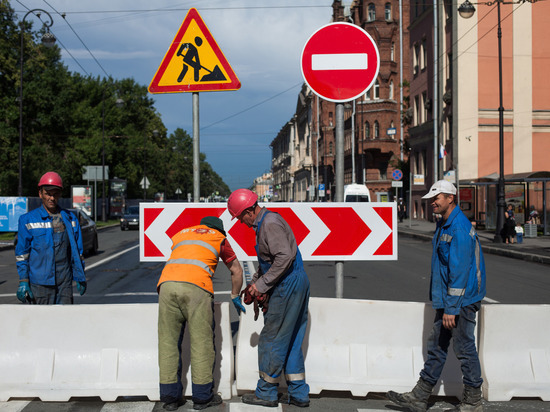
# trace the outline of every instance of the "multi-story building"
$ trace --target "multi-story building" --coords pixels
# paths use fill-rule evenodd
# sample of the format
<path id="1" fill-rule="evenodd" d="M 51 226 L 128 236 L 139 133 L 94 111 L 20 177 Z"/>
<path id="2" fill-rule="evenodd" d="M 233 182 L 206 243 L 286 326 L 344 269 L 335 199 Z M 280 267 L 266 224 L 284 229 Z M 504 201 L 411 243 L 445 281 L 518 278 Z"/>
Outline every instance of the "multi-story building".
<path id="1" fill-rule="evenodd" d="M 416 2 L 411 6 L 410 25 L 411 77 L 409 95 L 410 107 L 407 118 L 410 122 L 409 139 L 411 150 L 411 169 L 417 184 L 412 185 L 412 204 L 410 209 L 414 218 L 432 219 L 431 208 L 421 197 L 435 180 L 445 178 L 460 186 L 459 197 L 463 209 L 472 220 L 490 227 L 496 226 L 497 182 L 500 167 L 499 150 L 499 93 L 498 22 L 497 5 L 476 4 L 477 10 L 469 20 L 460 16 L 457 9 L 462 3 L 438 0 L 435 15 L 433 6 L 425 2 Z M 550 15 L 550 5 L 545 2 L 523 2 L 516 4 L 501 3 L 503 100 L 504 175 L 506 182 L 506 202 L 514 204 L 518 221 L 522 222 L 529 205 L 533 205 L 540 211 L 545 208 L 543 193 L 547 192 L 545 180 L 550 176 L 547 158 L 550 148 L 550 86 L 545 77 L 546 66 L 543 61 L 550 59 L 550 44 L 545 40 L 550 33 L 550 29 L 543 16 Z"/>
<path id="2" fill-rule="evenodd" d="M 332 22 L 345 22 L 357 24 L 369 33 L 378 46 L 380 55 L 380 71 L 374 86 L 364 95 L 346 104 L 344 114 L 344 183 L 364 183 L 368 186 L 374 201 L 387 201 L 392 197 L 391 172 L 409 155 L 403 152 L 401 143 L 406 131 L 401 129 L 401 114 L 400 87 L 404 82 L 400 70 L 404 73 L 408 72 L 408 49 L 404 48 L 401 53 L 401 38 L 404 44 L 408 43 L 407 28 L 400 17 L 399 1 L 356 0 L 346 7 L 341 0 L 334 0 Z M 272 163 L 275 192 L 280 200 L 312 201 L 317 200 L 335 200 L 335 156 L 336 152 L 335 131 L 336 103 L 320 99 L 304 84 L 299 95 L 295 116 L 281 130 L 271 144 L 273 152 Z M 324 196 L 315 190 L 319 183 L 325 186 Z M 403 15 L 407 15 L 409 6 L 407 2 L 403 2 Z"/>
<path id="3" fill-rule="evenodd" d="M 414 177 L 412 188 L 412 203 L 409 208 L 412 217 L 421 219 L 432 218 L 431 206 L 421 199 L 435 180 L 443 179 L 443 172 L 455 168 L 453 164 L 452 135 L 452 90 L 453 74 L 452 65 L 448 64 L 452 61 L 452 20 L 451 3 L 446 1 L 445 7 L 441 7 L 434 21 L 433 6 L 426 2 L 415 1 L 410 10 L 409 45 L 411 60 L 409 76 L 410 80 L 407 100 L 409 104 L 405 117 L 406 121 L 409 125 L 410 170 Z M 438 45 L 438 53 L 434 56 L 434 38 Z"/>
<path id="4" fill-rule="evenodd" d="M 268 172 L 254 179 L 253 191 L 258 195 L 260 201 L 268 201 L 272 199 L 273 194 L 272 190 L 273 186 L 272 172 Z"/>

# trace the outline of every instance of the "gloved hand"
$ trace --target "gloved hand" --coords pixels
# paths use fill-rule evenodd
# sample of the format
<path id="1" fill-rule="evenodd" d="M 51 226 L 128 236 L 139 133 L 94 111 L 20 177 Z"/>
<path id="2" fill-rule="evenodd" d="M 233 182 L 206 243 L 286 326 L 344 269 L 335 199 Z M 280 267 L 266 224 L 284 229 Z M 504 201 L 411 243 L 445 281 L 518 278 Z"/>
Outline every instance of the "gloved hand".
<path id="1" fill-rule="evenodd" d="M 232 295 L 232 301 L 239 316 L 242 313 L 240 312 L 246 313 L 245 307 L 243 306 L 240 295 Z"/>
<path id="2" fill-rule="evenodd" d="M 29 282 L 25 281 L 20 281 L 19 286 L 16 293 L 17 297 L 22 303 L 26 303 L 26 294 L 27 296 L 27 293 L 31 300 L 34 300 L 34 297 L 29 285 Z"/>
<path id="3" fill-rule="evenodd" d="M 76 281 L 76 284 L 77 290 L 80 294 L 82 296 L 86 292 L 87 286 L 87 282 L 83 281 Z"/>

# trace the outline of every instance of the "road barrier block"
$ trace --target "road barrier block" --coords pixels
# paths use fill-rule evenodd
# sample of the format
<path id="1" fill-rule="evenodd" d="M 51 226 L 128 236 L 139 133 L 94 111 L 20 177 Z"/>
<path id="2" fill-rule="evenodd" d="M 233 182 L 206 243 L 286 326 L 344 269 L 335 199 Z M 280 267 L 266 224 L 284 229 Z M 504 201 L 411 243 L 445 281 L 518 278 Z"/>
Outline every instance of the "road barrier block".
<path id="1" fill-rule="evenodd" d="M 539 397 L 544 401 L 550 401 L 550 334 L 548 330 L 550 323 L 550 305 L 515 305 L 499 304 L 497 305 L 483 305 L 481 315 L 480 342 L 480 359 L 484 376 L 483 392 L 486 399 L 490 401 L 508 401 L 513 397 Z"/>
<path id="2" fill-rule="evenodd" d="M 147 396 L 151 401 L 159 400 L 158 343 L 157 327 L 158 304 L 110 304 L 106 305 L 0 305 L 0 402 L 17 397 L 36 397 L 44 401 L 67 401 L 72 397 L 85 397 L 98 396 L 104 401 L 114 401 L 120 396 Z M 223 399 L 230 399 L 233 379 L 233 346 L 229 314 L 229 303 L 215 303 L 215 335 L 217 352 L 214 377 L 216 383 L 215 392 L 220 392 Z M 191 377 L 189 363 L 189 341 L 187 332 L 183 344 L 184 361 L 183 366 L 183 382 L 186 397 L 191 395 Z"/>
<path id="3" fill-rule="evenodd" d="M 426 341 L 432 328 L 435 312 L 429 304 L 419 303 L 321 298 L 311 298 L 309 306 L 309 323 L 303 346 L 305 359 L 306 379 L 312 394 L 318 394 L 323 390 L 349 391 L 355 396 L 366 396 L 368 392 L 408 391 L 415 385 L 426 358 Z M 260 334 L 263 324 L 262 314 L 255 323 L 252 310 L 247 310 L 246 315 L 241 315 L 236 351 L 236 387 L 239 392 L 254 390 L 259 378 L 257 348 Z M 462 377 L 460 367 L 451 346 L 441 380 L 433 392 L 438 395 L 459 396 L 462 392 Z"/>

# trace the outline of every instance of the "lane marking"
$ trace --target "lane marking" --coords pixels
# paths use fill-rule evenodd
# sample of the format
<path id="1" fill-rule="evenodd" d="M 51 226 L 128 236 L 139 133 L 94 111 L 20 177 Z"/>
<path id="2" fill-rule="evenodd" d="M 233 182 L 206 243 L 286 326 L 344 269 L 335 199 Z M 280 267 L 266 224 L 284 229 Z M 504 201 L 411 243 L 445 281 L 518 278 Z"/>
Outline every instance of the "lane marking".
<path id="1" fill-rule="evenodd" d="M 482 299 L 484 300 L 482 301 L 489 303 L 494 303 L 492 304 L 500 303 L 499 301 L 491 299 L 491 298 L 486 297 Z"/>
<path id="2" fill-rule="evenodd" d="M 130 248 L 117 253 L 109 257 L 94 263 L 86 267 L 86 271 L 87 270 L 94 268 L 110 261 L 120 256 L 137 248 L 141 245 L 138 244 Z"/>
<path id="3" fill-rule="evenodd" d="M 316 71 L 325 70 L 364 70 L 368 68 L 368 55 L 365 53 L 344 53 L 340 54 L 313 54 L 311 57 L 312 70 Z"/>

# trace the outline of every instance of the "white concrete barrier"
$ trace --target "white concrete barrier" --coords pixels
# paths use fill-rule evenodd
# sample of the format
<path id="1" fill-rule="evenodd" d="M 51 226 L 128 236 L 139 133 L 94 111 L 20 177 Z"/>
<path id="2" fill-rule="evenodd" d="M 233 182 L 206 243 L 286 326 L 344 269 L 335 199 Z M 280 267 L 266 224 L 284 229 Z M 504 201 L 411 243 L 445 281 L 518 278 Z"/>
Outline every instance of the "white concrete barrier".
<path id="1" fill-rule="evenodd" d="M 435 312 L 429 304 L 418 303 L 320 298 L 310 298 L 309 323 L 303 346 L 305 356 L 306 378 L 312 394 L 317 394 L 324 390 L 350 391 L 354 396 L 364 396 L 369 392 L 408 391 L 415 385 L 426 358 L 426 341 L 432 328 Z M 241 316 L 236 351 L 236 387 L 239 392 L 254 390 L 258 379 L 258 368 L 257 345 L 263 322 L 262 314 L 255 323 L 252 310 L 247 310 L 247 314 Z M 462 394 L 462 375 L 451 345 L 441 380 L 433 394 L 456 396 Z"/>
<path id="2" fill-rule="evenodd" d="M 151 400 L 159 400 L 158 341 L 157 328 L 158 304 L 111 304 L 107 305 L 72 305 L 62 306 L 0 305 L 0 402 L 16 397 L 37 397 L 44 401 L 67 401 L 72 397 L 83 397 L 98 396 L 105 401 L 114 401 L 120 396 L 146 396 Z M 228 303 L 215 303 L 215 309 L 217 354 L 214 374 L 216 385 L 215 391 L 220 392 L 223 399 L 230 399 L 233 380 L 234 357 Z M 186 397 L 191 395 L 191 380 L 188 356 L 184 356 L 183 379 Z M 189 340 L 186 332 L 183 346 L 184 354 L 189 352 Z"/>
<path id="3" fill-rule="evenodd" d="M 484 305 L 481 312 L 480 347 L 480 358 L 484 375 L 483 393 L 486 399 L 490 401 L 507 401 L 514 397 L 539 397 L 544 401 L 550 401 L 550 334 L 549 330 L 550 320 L 550 305 L 500 305 Z"/>

